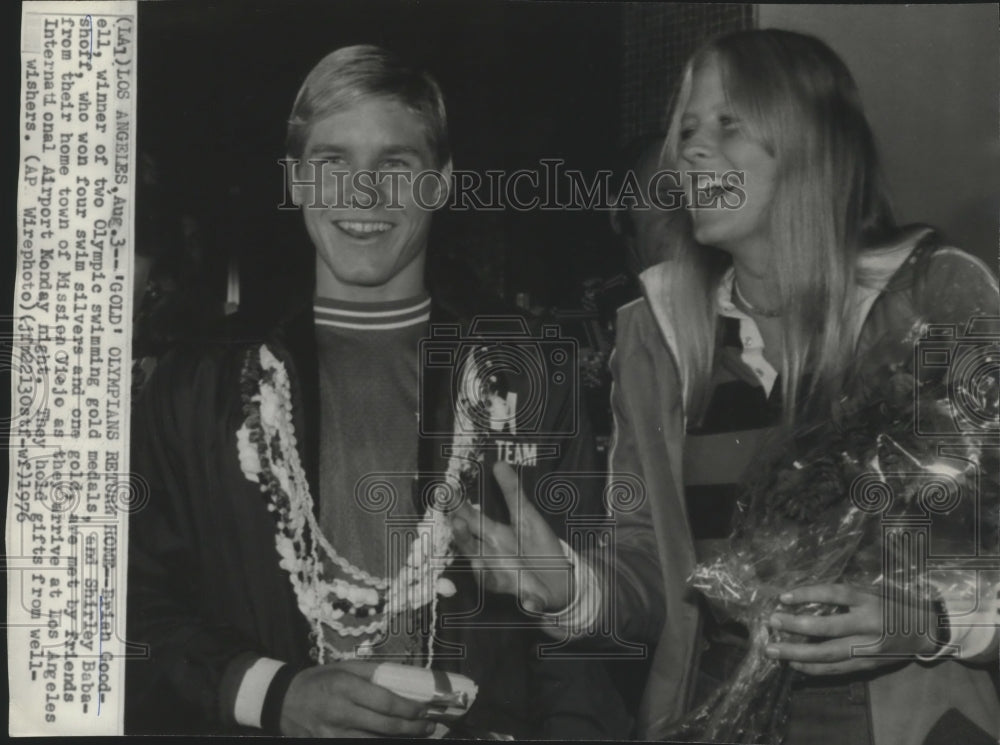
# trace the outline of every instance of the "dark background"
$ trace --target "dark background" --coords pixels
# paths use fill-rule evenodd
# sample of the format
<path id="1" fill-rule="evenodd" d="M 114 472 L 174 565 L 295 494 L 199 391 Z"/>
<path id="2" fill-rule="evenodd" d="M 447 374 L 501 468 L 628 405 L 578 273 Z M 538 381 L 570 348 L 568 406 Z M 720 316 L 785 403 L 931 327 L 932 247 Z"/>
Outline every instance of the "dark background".
<path id="1" fill-rule="evenodd" d="M 437 77 L 445 94 L 456 169 L 540 169 L 541 158 L 563 158 L 567 167 L 591 172 L 611 164 L 618 146 L 622 5 L 601 3 L 381 2 L 139 3 L 138 151 L 153 157 L 160 175 L 156 196 L 170 213 L 187 215 L 198 225 L 209 282 L 214 293 L 224 294 L 225 271 L 231 256 L 239 259 L 243 306 L 257 307 L 289 292 L 311 293 L 312 251 L 297 212 L 276 209 L 284 197 L 280 159 L 284 154 L 285 123 L 299 85 L 313 65 L 327 53 L 347 44 L 377 43 L 407 55 Z M 573 306 L 584 277 L 614 273 L 623 264 L 613 247 L 606 213 L 519 211 L 498 212 L 444 211 L 435 218 L 431 252 L 436 260 L 447 256 L 457 282 L 478 283 L 510 300 L 520 291 L 542 306 Z M 140 188 L 137 205 L 137 222 L 150 202 Z"/>

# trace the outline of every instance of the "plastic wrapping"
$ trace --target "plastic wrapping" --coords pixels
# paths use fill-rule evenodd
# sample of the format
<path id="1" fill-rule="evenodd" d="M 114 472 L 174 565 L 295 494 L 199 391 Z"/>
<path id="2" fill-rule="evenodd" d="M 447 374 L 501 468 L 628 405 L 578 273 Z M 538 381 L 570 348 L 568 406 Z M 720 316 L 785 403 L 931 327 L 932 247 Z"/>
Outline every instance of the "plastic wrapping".
<path id="1" fill-rule="evenodd" d="M 905 337 L 874 346 L 869 358 L 861 361 L 832 417 L 773 439 L 749 475 L 726 550 L 715 560 L 697 566 L 688 583 L 706 597 L 712 614 L 744 624 L 749 632 L 749 651 L 731 676 L 684 720 L 670 738 L 712 742 L 781 743 L 795 671 L 763 654 L 772 641 L 802 641 L 804 637 L 770 629 L 766 623 L 773 612 L 823 614 L 839 612 L 836 606 L 817 604 L 782 606 L 779 594 L 801 586 L 844 581 L 920 610 L 912 618 L 927 634 L 932 600 L 972 609 L 988 590 L 974 557 L 996 556 L 998 502 L 995 429 L 987 418 L 997 411 L 997 357 L 986 358 L 986 378 L 963 380 L 913 369 L 921 329 L 916 325 Z M 985 426 L 965 426 L 954 403 L 973 396 L 985 413 Z M 951 556 L 948 570 L 935 570 L 934 554 Z"/>

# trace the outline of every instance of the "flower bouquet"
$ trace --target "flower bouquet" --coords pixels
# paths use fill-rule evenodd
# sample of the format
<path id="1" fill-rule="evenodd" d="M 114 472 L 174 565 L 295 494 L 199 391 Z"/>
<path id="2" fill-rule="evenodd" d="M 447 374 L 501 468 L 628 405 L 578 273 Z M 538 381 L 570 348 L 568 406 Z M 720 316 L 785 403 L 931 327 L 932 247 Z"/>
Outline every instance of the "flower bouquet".
<path id="1" fill-rule="evenodd" d="M 956 394 L 976 396 L 989 417 L 997 410 L 996 359 L 992 374 L 964 383 L 941 376 L 914 375 L 914 346 L 921 329 L 916 323 L 902 338 L 881 340 L 858 365 L 832 415 L 775 438 L 755 465 L 740 501 L 727 551 L 713 561 L 697 566 L 688 583 L 706 597 L 713 614 L 743 623 L 749 631 L 749 651 L 729 679 L 684 719 L 671 739 L 748 743 L 781 743 L 795 671 L 765 655 L 765 647 L 774 641 L 804 641 L 802 636 L 769 629 L 767 622 L 773 612 L 822 615 L 838 612 L 835 606 L 820 604 L 784 606 L 778 596 L 796 586 L 845 581 L 929 607 L 931 598 L 974 604 L 978 585 L 975 571 L 942 573 L 926 572 L 926 557 L 915 554 L 913 546 L 935 547 L 943 553 L 974 555 L 981 536 L 992 534 L 980 523 L 997 515 L 996 467 L 982 467 L 996 448 L 971 435 L 950 435 L 944 451 L 941 438 L 916 433 L 954 430 Z M 912 540 L 914 530 L 925 532 L 926 543 Z M 955 385 L 978 385 L 978 391 L 956 390 Z M 914 427 L 919 415 L 924 427 Z"/>

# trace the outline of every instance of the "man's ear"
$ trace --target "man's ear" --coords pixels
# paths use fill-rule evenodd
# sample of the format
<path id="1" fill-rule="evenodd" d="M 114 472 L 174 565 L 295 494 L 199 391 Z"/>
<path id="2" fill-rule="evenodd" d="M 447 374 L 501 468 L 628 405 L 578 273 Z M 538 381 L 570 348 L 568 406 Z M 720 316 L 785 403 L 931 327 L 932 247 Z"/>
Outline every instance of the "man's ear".
<path id="1" fill-rule="evenodd" d="M 447 161 L 439 170 L 441 177 L 436 183 L 435 188 L 437 191 L 433 203 L 442 206 L 446 205 L 449 200 L 451 191 L 453 167 L 452 161 L 449 157 Z"/>
<path id="2" fill-rule="evenodd" d="M 452 162 L 450 159 L 441 166 L 421 172 L 414 180 L 415 196 L 419 205 L 426 210 L 435 211 L 447 205 L 451 192 Z M 434 178 L 424 178 L 431 176 Z"/>

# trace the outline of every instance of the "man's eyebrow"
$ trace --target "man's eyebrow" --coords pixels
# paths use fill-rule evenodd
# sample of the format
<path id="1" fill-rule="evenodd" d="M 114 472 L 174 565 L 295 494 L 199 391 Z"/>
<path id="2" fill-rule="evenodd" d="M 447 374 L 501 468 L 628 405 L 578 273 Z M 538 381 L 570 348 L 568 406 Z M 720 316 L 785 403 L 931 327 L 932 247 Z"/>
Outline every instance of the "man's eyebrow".
<path id="1" fill-rule="evenodd" d="M 341 145 L 329 143 L 317 143 L 310 146 L 307 151 L 307 154 L 324 153 L 336 153 L 343 152 L 347 149 Z"/>
<path id="2" fill-rule="evenodd" d="M 380 155 L 394 155 L 407 154 L 419 157 L 423 154 L 421 150 L 415 146 L 405 145 L 390 145 L 380 150 Z"/>

